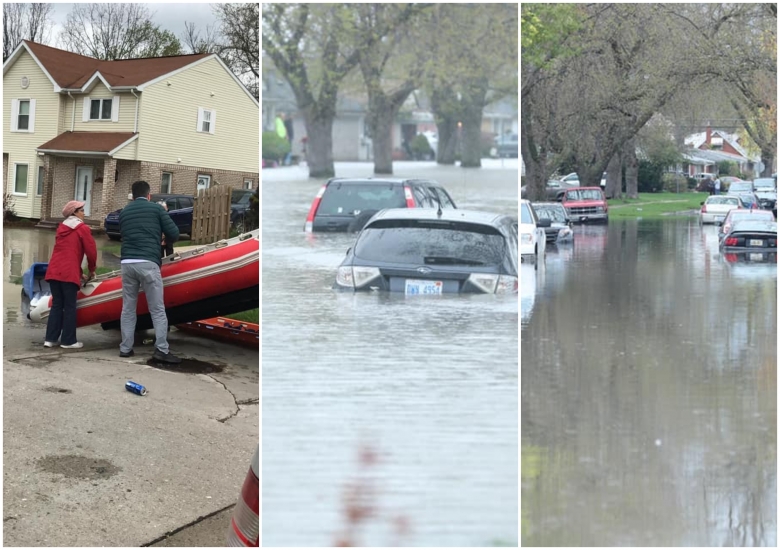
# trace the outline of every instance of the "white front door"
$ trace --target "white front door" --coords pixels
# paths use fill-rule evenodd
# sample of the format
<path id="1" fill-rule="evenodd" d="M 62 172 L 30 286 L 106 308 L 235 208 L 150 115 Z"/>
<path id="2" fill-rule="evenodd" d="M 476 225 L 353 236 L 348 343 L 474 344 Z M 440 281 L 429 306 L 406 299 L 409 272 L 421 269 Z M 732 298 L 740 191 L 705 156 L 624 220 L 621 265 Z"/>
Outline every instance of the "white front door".
<path id="1" fill-rule="evenodd" d="M 76 185 L 75 200 L 77 200 L 85 203 L 84 210 L 85 216 L 89 216 L 90 214 L 93 177 L 93 167 L 89 166 L 84 166 L 80 167 L 77 167 L 76 178 Z"/>

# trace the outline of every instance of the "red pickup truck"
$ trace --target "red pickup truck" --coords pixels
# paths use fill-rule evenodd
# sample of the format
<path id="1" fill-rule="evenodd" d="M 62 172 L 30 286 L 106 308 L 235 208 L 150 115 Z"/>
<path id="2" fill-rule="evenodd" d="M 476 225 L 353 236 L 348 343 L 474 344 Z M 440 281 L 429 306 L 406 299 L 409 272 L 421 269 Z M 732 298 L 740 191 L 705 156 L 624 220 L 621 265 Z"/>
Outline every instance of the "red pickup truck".
<path id="1" fill-rule="evenodd" d="M 579 187 L 567 190 L 564 194 L 561 201 L 568 214 L 569 219 L 574 222 L 597 222 L 608 223 L 608 205 L 604 193 L 600 187 Z"/>

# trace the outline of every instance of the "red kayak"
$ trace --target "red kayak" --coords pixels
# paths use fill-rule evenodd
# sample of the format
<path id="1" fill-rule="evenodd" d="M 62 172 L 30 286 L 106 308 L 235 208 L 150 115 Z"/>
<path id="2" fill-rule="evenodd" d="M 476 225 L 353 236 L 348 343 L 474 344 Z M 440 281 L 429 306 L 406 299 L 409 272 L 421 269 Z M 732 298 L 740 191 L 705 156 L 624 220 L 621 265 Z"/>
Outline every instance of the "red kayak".
<path id="1" fill-rule="evenodd" d="M 170 325 L 248 310 L 259 306 L 259 229 L 239 236 L 166 257 L 162 260 L 161 271 L 164 287 L 164 301 Z M 122 305 L 122 283 L 120 270 L 95 277 L 79 291 L 77 298 L 77 327 L 101 323 L 104 329 L 118 328 Z M 36 264 L 25 274 L 23 296 L 29 292 L 29 317 L 32 321 L 46 323 L 52 300 L 44 277 L 46 264 Z M 145 296 L 141 291 L 138 298 L 137 311 L 138 315 L 137 330 L 152 328 Z"/>

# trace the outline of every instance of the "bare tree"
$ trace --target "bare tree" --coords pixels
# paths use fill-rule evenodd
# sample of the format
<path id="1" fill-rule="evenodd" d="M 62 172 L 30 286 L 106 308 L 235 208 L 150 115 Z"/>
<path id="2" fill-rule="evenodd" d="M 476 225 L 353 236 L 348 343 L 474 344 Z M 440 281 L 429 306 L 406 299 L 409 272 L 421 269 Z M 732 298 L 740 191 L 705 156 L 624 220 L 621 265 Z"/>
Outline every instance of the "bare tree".
<path id="1" fill-rule="evenodd" d="M 185 22 L 185 30 L 181 38 L 183 44 L 189 52 L 194 54 L 201 53 L 217 53 L 221 47 L 216 29 L 212 26 L 206 26 L 204 33 L 202 35 L 200 30 L 196 26 L 194 22 Z"/>
<path id="2" fill-rule="evenodd" d="M 248 87 L 255 97 L 259 97 L 260 52 L 259 25 L 259 3 L 227 3 L 215 5 L 214 10 L 220 22 L 223 39 L 218 52 L 220 56 L 231 69 Z"/>
<path id="3" fill-rule="evenodd" d="M 178 40 L 171 32 L 162 30 L 151 22 L 151 13 L 143 4 L 108 4 L 92 3 L 90 4 L 74 4 L 60 36 L 66 50 L 104 60 L 111 60 L 181 54 L 181 48 Z"/>
<path id="4" fill-rule="evenodd" d="M 3 3 L 4 30 L 3 37 L 4 43 L 3 58 L 4 62 L 19 44 L 24 39 L 39 43 L 44 43 L 48 42 L 53 24 L 51 18 L 53 4 L 35 3 Z"/>

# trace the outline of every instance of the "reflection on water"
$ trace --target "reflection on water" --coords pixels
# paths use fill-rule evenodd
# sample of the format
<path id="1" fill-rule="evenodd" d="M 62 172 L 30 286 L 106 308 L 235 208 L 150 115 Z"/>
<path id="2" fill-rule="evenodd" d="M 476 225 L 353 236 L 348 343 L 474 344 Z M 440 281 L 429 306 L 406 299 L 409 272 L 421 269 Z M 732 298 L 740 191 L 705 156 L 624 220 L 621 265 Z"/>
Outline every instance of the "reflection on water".
<path id="1" fill-rule="evenodd" d="M 536 286 L 531 311 L 523 314 L 521 333 L 522 402 L 522 541 L 524 545 L 687 546 L 776 545 L 776 449 L 777 267 L 773 265 L 730 265 L 719 254 L 716 227 L 699 228 L 695 221 L 610 223 L 609 227 L 577 228 L 572 260 L 559 262 L 552 250 L 541 281 L 535 273 L 522 272 L 521 285 Z"/>
<path id="2" fill-rule="evenodd" d="M 376 510 L 359 534 L 359 543 L 384 546 L 398 540 L 398 518 L 405 518 L 402 545 L 481 546 L 502 542 L 515 546 L 518 541 L 518 379 L 517 350 L 518 312 L 516 296 L 441 296 L 434 299 L 410 299 L 396 295 L 338 293 L 331 290 L 337 267 L 355 238 L 349 234 L 305 236 L 302 230 L 307 211 L 322 182 L 315 181 L 273 182 L 263 182 L 263 543 L 269 546 L 326 546 L 334 544 L 346 525 L 342 512 L 344 486 L 359 474 L 354 453 L 367 442 L 378 452 L 378 462 L 372 470 Z M 443 182 L 457 202 L 501 212 L 517 212 L 517 172 L 507 171 L 482 176 L 483 193 L 455 170 L 456 179 L 429 174 Z"/>

